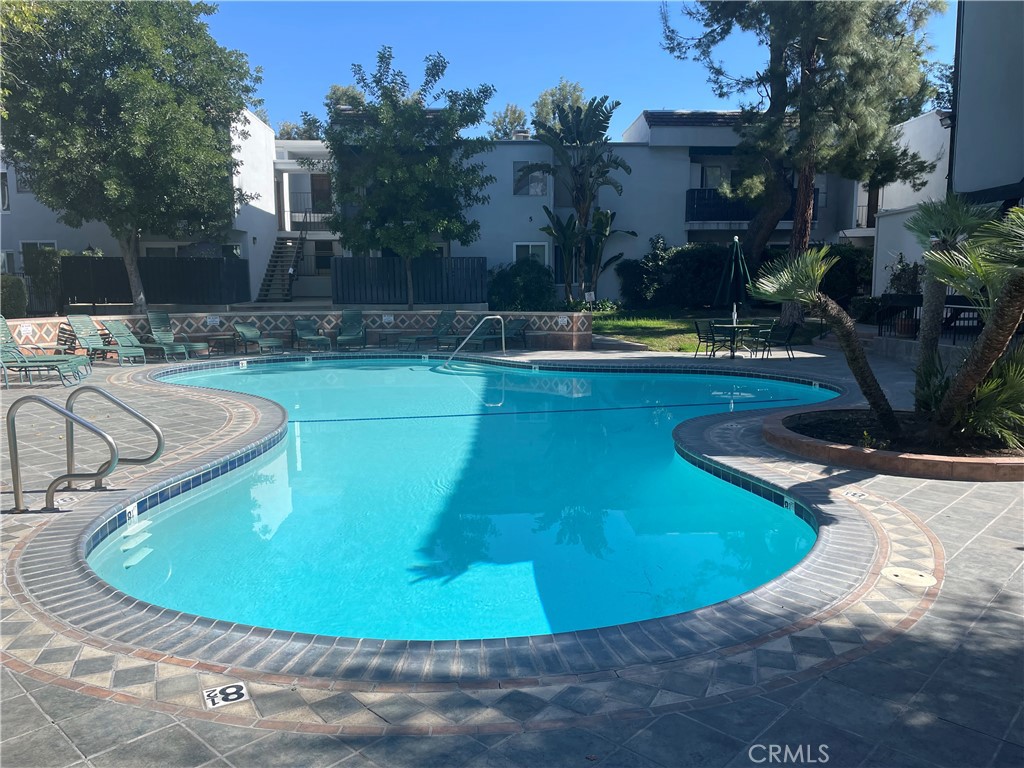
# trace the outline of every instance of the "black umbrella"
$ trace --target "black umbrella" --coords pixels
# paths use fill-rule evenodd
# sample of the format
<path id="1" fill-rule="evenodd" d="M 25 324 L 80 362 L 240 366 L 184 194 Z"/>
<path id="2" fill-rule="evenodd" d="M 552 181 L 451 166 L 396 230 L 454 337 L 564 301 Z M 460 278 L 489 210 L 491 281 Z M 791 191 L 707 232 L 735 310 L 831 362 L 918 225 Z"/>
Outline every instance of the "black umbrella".
<path id="1" fill-rule="evenodd" d="M 732 321 L 735 326 L 737 322 L 737 305 L 744 304 L 746 297 L 746 286 L 750 281 L 750 277 L 738 236 L 734 236 L 732 252 L 721 278 L 718 290 L 716 294 L 716 304 L 727 303 L 732 303 Z"/>

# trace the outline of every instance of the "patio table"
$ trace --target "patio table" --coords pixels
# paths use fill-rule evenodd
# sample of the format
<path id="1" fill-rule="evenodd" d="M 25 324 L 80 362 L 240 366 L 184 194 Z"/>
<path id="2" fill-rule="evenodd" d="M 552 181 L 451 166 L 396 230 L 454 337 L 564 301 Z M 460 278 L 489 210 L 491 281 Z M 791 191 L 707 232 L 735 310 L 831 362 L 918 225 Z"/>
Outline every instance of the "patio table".
<path id="1" fill-rule="evenodd" d="M 760 327 L 752 324 L 722 324 L 714 323 L 713 327 L 715 331 L 724 330 L 729 333 L 730 341 L 729 345 L 730 351 L 730 358 L 735 358 L 737 345 L 744 349 L 753 356 L 753 354 L 749 348 L 742 344 L 742 333 Z"/>

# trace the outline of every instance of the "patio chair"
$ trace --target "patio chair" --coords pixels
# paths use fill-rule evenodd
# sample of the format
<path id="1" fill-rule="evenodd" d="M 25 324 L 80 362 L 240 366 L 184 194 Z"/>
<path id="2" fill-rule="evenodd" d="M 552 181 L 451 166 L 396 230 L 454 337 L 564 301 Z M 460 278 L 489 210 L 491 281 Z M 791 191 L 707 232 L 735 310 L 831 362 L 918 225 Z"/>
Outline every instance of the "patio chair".
<path id="1" fill-rule="evenodd" d="M 695 350 L 694 357 L 698 355 L 701 346 L 705 346 L 706 355 L 712 358 L 717 350 L 729 348 L 729 339 L 716 335 L 713 321 L 709 321 L 695 320 L 694 323 L 698 339 L 698 344 Z"/>
<path id="2" fill-rule="evenodd" d="M 335 343 L 338 348 L 349 347 L 365 347 L 367 342 L 365 329 L 361 310 L 343 310 L 341 321 Z"/>
<path id="3" fill-rule="evenodd" d="M 276 353 L 283 353 L 284 340 L 278 338 L 263 336 L 261 331 L 254 325 L 248 323 L 236 322 L 233 325 L 238 342 L 242 343 L 244 355 L 249 353 L 248 344 L 255 344 L 259 354 Z"/>
<path id="4" fill-rule="evenodd" d="M 33 384 L 32 373 L 55 372 L 64 386 L 72 386 L 80 382 L 87 374 L 83 365 L 69 358 L 85 356 L 53 355 L 26 355 L 15 346 L 3 345 L 0 349 L 0 371 L 5 389 L 10 387 L 8 372 L 17 373 L 20 378 L 27 375 L 29 384 Z"/>
<path id="5" fill-rule="evenodd" d="M 71 342 L 70 350 L 84 349 L 90 360 L 94 360 L 98 357 L 104 360 L 110 351 L 99 329 L 94 323 L 91 317 L 87 315 L 68 315 L 66 322 L 60 324 L 59 333 L 63 330 L 66 338 Z"/>
<path id="6" fill-rule="evenodd" d="M 152 310 L 147 312 L 153 341 L 166 344 L 178 344 L 184 346 L 188 356 L 194 356 L 198 352 L 209 354 L 209 343 L 205 341 L 190 341 L 187 335 L 179 334 L 180 338 L 175 339 L 168 312 Z"/>
<path id="7" fill-rule="evenodd" d="M 422 342 L 433 342 L 436 349 L 440 349 L 442 341 L 448 344 L 458 344 L 462 337 L 457 334 L 454 327 L 457 317 L 456 310 L 443 310 L 438 315 L 432 333 L 400 338 L 399 346 L 409 349 L 418 349 Z"/>
<path id="8" fill-rule="evenodd" d="M 315 321 L 311 320 L 295 319 L 293 331 L 295 336 L 295 342 L 298 349 L 302 348 L 304 343 L 308 349 L 320 348 L 330 351 L 332 347 L 330 338 L 324 335 L 320 335 L 318 327 Z"/>
<path id="9" fill-rule="evenodd" d="M 773 319 L 770 323 L 764 324 L 765 323 L 758 324 L 758 328 L 749 334 L 748 338 L 751 342 L 752 346 L 751 351 L 754 356 L 765 350 L 768 336 L 772 333 L 778 321 Z"/>
<path id="10" fill-rule="evenodd" d="M 162 356 L 166 362 L 171 362 L 174 355 L 181 355 L 183 359 L 187 359 L 187 351 L 183 344 L 158 342 L 144 343 L 139 340 L 124 321 L 118 320 L 105 320 L 103 324 L 109 335 L 109 341 L 113 344 L 112 348 L 118 356 L 119 365 L 123 365 L 123 360 L 135 358 L 140 358 L 145 362 L 146 353 L 156 353 Z"/>
<path id="11" fill-rule="evenodd" d="M 796 329 L 796 324 L 792 324 L 782 327 L 774 327 L 769 334 L 765 335 L 762 357 L 771 356 L 771 349 L 777 347 L 782 347 L 786 352 L 789 359 L 793 359 L 795 356 L 792 347 L 792 338 Z"/>

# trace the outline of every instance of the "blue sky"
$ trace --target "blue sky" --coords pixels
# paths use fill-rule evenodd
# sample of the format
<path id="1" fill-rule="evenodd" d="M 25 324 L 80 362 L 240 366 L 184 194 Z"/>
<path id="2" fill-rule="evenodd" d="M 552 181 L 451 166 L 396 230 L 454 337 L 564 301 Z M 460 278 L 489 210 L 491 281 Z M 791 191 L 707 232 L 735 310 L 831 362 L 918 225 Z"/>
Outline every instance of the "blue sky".
<path id="1" fill-rule="evenodd" d="M 560 77 L 581 83 L 587 97 L 606 95 L 621 102 L 610 128 L 615 140 L 644 109 L 730 109 L 737 105 L 713 96 L 701 65 L 677 60 L 662 50 L 658 1 L 504 2 L 266 2 L 250 0 L 221 1 L 217 14 L 207 18 L 211 33 L 220 45 L 247 53 L 251 66 L 262 66 L 264 79 L 259 91 L 274 127 L 283 120 L 298 121 L 302 110 L 323 116 L 323 98 L 331 84 L 351 84 L 351 64 L 360 63 L 371 72 L 379 46 L 391 45 L 398 66 L 415 86 L 422 77 L 424 56 L 440 51 L 450 63 L 442 86 L 458 89 L 489 83 L 498 90 L 487 111 L 491 113 L 511 101 L 527 111 L 540 92 L 557 84 Z M 955 31 L 955 5 L 951 3 L 945 14 L 932 20 L 928 32 L 935 50 L 931 58 L 952 63 Z M 762 54 L 752 42 L 738 39 L 721 52 L 743 72 L 762 64 Z M 678 28 L 686 29 L 679 1 L 669 5 Z"/>

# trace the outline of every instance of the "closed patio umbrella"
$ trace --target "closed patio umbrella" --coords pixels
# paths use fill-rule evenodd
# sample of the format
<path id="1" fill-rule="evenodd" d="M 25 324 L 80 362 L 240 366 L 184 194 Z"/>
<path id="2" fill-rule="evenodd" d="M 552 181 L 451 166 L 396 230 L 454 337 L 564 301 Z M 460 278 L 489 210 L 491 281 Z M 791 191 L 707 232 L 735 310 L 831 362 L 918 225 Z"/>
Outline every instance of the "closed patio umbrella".
<path id="1" fill-rule="evenodd" d="M 746 286 L 750 281 L 750 277 L 738 236 L 734 236 L 731 255 L 723 271 L 716 297 L 716 303 L 732 303 L 732 322 L 734 326 L 737 322 L 737 306 L 743 304 L 746 298 Z"/>

